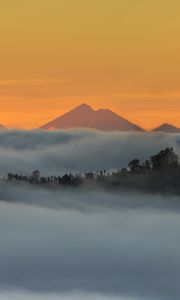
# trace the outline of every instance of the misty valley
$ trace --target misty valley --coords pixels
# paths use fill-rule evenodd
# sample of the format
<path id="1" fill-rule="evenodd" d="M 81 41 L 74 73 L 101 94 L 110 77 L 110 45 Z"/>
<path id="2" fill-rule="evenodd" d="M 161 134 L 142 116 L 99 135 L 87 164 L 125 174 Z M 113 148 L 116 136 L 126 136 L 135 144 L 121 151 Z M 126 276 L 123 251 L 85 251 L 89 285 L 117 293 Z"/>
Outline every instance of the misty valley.
<path id="1" fill-rule="evenodd" d="M 0 300 L 180 300 L 180 37 L 180 0 L 136 0 L 0 0 Z"/>
<path id="2" fill-rule="evenodd" d="M 32 131 L 7 130 L 0 132 L 0 239 L 0 299 L 57 300 L 155 300 L 179 300 L 180 294 L 179 282 L 180 270 L 180 240 L 179 236 L 180 220 L 179 182 L 180 174 L 179 160 L 180 150 L 180 134 L 102 132 L 94 130 Z"/>
<path id="3" fill-rule="evenodd" d="M 102 171 L 97 170 L 96 174 L 92 171 L 91 171 L 84 174 L 78 173 L 74 175 L 67 173 L 61 176 L 41 176 L 40 172 L 39 170 L 33 171 L 32 175 L 27 176 L 9 173 L 8 175 L 1 178 L 1 183 L 27 184 L 54 189 L 60 187 L 74 187 L 78 188 L 83 187 L 93 189 L 101 188 L 113 190 L 117 192 L 118 189 L 124 191 L 128 190 L 130 192 L 132 190 L 143 192 L 169 194 L 180 194 L 180 186 L 179 182 L 180 176 L 180 168 L 178 156 L 174 152 L 173 148 L 167 148 L 154 155 L 148 160 L 146 160 L 142 163 L 136 158 L 132 160 L 128 163 L 128 167 L 122 168 L 118 171 L 110 172 L 106 170 Z"/>

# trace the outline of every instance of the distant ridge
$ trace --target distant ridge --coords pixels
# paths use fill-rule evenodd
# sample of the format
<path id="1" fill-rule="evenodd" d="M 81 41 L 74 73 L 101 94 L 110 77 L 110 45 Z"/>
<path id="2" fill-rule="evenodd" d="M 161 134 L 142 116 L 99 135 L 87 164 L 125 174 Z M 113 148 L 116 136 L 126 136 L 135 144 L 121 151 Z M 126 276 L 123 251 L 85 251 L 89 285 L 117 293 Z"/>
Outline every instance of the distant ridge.
<path id="1" fill-rule="evenodd" d="M 6 129 L 5 128 L 1 123 L 0 125 L 0 130 Z"/>
<path id="2" fill-rule="evenodd" d="M 100 130 L 105 131 L 144 131 L 143 129 L 108 109 L 103 109 L 95 110 L 90 106 L 86 104 L 82 104 L 52 121 L 39 128 L 44 129 L 59 129 L 82 128 L 88 128 Z"/>
<path id="3" fill-rule="evenodd" d="M 180 128 L 178 128 L 170 124 L 166 123 L 165 123 L 160 126 L 152 130 L 155 131 L 170 133 L 180 133 Z"/>

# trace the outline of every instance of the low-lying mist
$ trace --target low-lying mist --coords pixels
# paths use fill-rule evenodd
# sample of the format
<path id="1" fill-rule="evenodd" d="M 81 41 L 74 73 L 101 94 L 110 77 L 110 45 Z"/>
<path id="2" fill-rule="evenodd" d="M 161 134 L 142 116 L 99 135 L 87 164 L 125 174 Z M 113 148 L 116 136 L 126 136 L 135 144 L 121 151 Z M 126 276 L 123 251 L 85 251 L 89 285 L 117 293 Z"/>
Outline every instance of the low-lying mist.
<path id="1" fill-rule="evenodd" d="M 97 191 L 78 190 L 74 191 L 68 189 L 63 192 L 37 189 L 33 190 L 26 186 L 15 186 L 11 189 L 1 188 L 0 215 L 0 234 L 1 238 L 0 255 L 0 299 L 42 299 L 44 294 L 46 299 L 80 299 L 84 297 L 88 299 L 108 300 L 125 299 L 179 299 L 180 293 L 179 283 L 180 267 L 178 263 L 180 259 L 180 241 L 179 234 L 180 220 L 179 199 L 175 197 L 166 198 L 159 196 L 132 194 L 113 194 L 101 190 Z"/>
<path id="2" fill-rule="evenodd" d="M 47 294 L 41 294 L 26 292 L 20 292 L 16 291 L 12 292 L 8 292 L 0 291 L 0 299 L 3 300 L 7 300 L 11 299 L 16 300 L 25 300 L 23 299 L 30 300 L 85 300 L 83 299 L 90 300 L 136 300 L 140 299 L 134 298 L 115 296 L 109 295 L 111 296 L 102 295 L 98 294 L 78 293 L 77 292 L 65 294 L 59 294 L 53 293 Z"/>
<path id="3" fill-rule="evenodd" d="M 79 300 L 85 299 L 90 300 L 179 300 L 180 296 L 179 280 L 180 276 L 180 239 L 179 235 L 180 221 L 180 204 L 179 197 L 174 196 L 146 193 L 137 193 L 127 190 L 123 192 L 119 190 L 114 191 L 91 187 L 48 189 L 34 185 L 0 182 L 0 300 L 16 299 L 39 300 L 43 299 Z M 126 166 L 128 161 L 136 157 L 143 160 L 165 147 L 172 146 L 179 154 L 180 136 L 174 135 L 139 133 L 102 133 L 95 131 L 77 131 L 47 132 L 38 131 L 34 132 L 14 131 L 0 132 L 0 174 L 4 175 L 9 172 L 28 173 L 35 169 L 39 169 L 45 174 L 102 169 L 112 169 Z"/>
<path id="4" fill-rule="evenodd" d="M 12 203 L 20 203 L 58 210 L 59 209 L 71 209 L 86 213 L 98 213 L 103 211 L 110 210 L 137 209 L 152 209 L 166 211 L 171 211 L 180 212 L 180 203 L 179 196 L 146 193 L 124 190 L 117 190 L 113 191 L 102 188 L 87 187 L 71 188 L 67 187 L 57 188 L 45 188 L 34 185 L 22 184 L 0 183 L 0 189 L 1 201 Z"/>
<path id="5" fill-rule="evenodd" d="M 0 174 L 3 175 L 10 172 L 17 173 L 29 174 L 34 170 L 39 169 L 43 175 L 57 175 L 67 172 L 71 172 L 75 173 L 80 171 L 85 172 L 85 171 L 101 169 L 111 170 L 120 168 L 126 166 L 129 161 L 135 158 L 145 160 L 158 151 L 167 147 L 173 147 L 176 153 L 180 154 L 180 134 L 144 133 L 139 133 L 101 132 L 93 130 L 41 131 L 8 131 L 0 131 Z"/>

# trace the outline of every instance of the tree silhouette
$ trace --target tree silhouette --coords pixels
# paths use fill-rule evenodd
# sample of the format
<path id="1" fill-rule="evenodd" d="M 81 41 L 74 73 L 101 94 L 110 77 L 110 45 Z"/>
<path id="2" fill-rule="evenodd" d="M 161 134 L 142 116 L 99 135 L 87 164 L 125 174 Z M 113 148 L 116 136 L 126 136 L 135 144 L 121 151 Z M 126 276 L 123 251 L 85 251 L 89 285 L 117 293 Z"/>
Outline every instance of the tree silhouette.
<path id="1" fill-rule="evenodd" d="M 128 166 L 132 172 L 136 172 L 136 171 L 140 170 L 141 167 L 139 159 L 133 159 L 133 160 L 129 162 Z"/>
<path id="2" fill-rule="evenodd" d="M 152 156 L 150 160 L 151 162 L 152 168 L 153 170 L 160 169 L 171 166 L 177 166 L 178 164 L 178 157 L 175 153 L 172 147 L 171 148 L 167 148 L 163 150 L 162 150 L 157 154 Z"/>

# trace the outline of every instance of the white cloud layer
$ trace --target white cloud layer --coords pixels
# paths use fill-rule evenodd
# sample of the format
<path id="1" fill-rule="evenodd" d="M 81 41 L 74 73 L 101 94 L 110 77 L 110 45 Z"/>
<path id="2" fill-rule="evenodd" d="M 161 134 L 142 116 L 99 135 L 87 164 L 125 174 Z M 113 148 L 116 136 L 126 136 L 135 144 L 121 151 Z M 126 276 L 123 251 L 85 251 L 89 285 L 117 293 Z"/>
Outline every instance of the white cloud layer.
<path id="1" fill-rule="evenodd" d="M 15 292 L 17 291 L 11 292 L 13 291 L 9 292 L 0 291 L 0 300 L 11 300 L 9 299 L 18 300 L 65 300 L 85 300 L 83 299 L 90 300 L 137 300 L 137 298 L 122 297 L 101 295 L 96 294 L 92 294 L 80 293 L 75 292 L 71 294 L 39 294 L 24 292 Z"/>
<path id="2" fill-rule="evenodd" d="M 110 204 L 104 208 L 103 200 L 104 194 L 98 193 L 91 194 L 91 199 L 85 191 L 81 195 L 86 203 L 93 201 L 93 210 L 79 210 L 78 195 L 69 194 L 69 200 L 70 206 L 60 207 L 51 209 L 47 207 L 23 204 L 23 198 L 25 202 L 27 197 L 23 193 L 19 202 L 0 201 L 0 235 L 1 239 L 0 250 L 0 291 L 6 290 L 9 294 L 15 291 L 26 291 L 26 298 L 39 299 L 40 295 L 45 295 L 47 300 L 49 294 L 64 300 L 68 297 L 62 296 L 67 293 L 70 300 L 77 299 L 76 291 L 89 295 L 89 299 L 95 295 L 101 299 L 159 299 L 179 299 L 180 293 L 179 283 L 180 269 L 178 262 L 180 258 L 180 247 L 179 230 L 180 224 L 179 211 L 175 209 L 173 197 L 169 199 L 171 210 L 164 210 L 163 201 L 156 196 L 149 196 L 145 201 L 159 202 L 159 208 L 142 206 L 136 208 L 136 201 L 144 202 L 144 196 L 136 195 L 126 196 L 126 201 L 130 201 L 128 207 L 114 206 Z M 60 193 L 58 198 L 64 203 L 68 200 L 68 196 Z M 48 194 L 50 204 L 53 199 L 53 194 Z M 7 294 L 0 293 L 0 299 L 4 299 Z M 114 199 L 112 194 L 108 201 L 119 201 Z M 38 194 L 42 203 L 44 195 Z M 124 198 L 121 194 L 119 202 Z M 28 189 L 25 194 L 29 197 Z"/>
<path id="3" fill-rule="evenodd" d="M 178 197 L 118 192 L 114 193 L 101 190 L 71 189 L 47 190 L 24 185 L 18 185 L 0 184 L 0 300 L 15 299 L 39 300 L 45 299 L 79 300 L 83 299 L 92 300 L 180 300 L 179 280 L 180 276 L 180 239 L 179 235 L 180 221 L 180 205 Z M 179 135 L 145 134 L 123 134 L 117 133 L 109 134 L 90 131 L 36 132 L 5 131 L 0 133 L 0 173 L 11 171 L 18 172 L 28 172 L 38 167 L 45 173 L 91 168 L 100 168 L 126 165 L 127 161 L 136 156 L 143 159 L 164 147 L 173 146 L 179 152 L 180 139 Z"/>
<path id="4" fill-rule="evenodd" d="M 54 132 L 42 131 L 0 131 L 0 174 L 3 175 L 8 172 L 17 172 L 28 173 L 37 168 L 41 170 L 43 174 L 61 174 L 64 172 L 70 172 L 104 169 L 112 170 L 126 166 L 128 162 L 134 158 L 138 158 L 142 160 L 146 159 L 161 149 L 169 146 L 173 146 L 176 152 L 180 155 L 180 135 L 153 133 L 121 133 L 119 132 L 109 133 L 87 130 L 71 130 L 67 131 L 58 131 Z"/>

